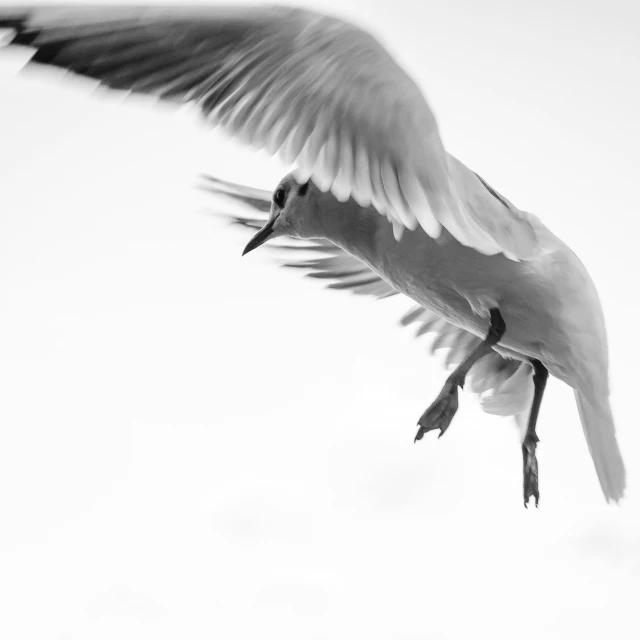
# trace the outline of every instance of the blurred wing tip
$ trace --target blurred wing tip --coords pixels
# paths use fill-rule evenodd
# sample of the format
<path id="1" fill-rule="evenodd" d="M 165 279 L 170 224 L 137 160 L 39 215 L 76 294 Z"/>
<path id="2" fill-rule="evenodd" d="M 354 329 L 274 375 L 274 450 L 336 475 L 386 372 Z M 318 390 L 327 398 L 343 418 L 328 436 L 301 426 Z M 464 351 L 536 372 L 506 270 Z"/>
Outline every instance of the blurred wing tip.
<path id="1" fill-rule="evenodd" d="M 8 24 L 0 18 L 0 48 L 6 47 L 12 43 L 16 36 L 18 32 L 16 28 Z"/>

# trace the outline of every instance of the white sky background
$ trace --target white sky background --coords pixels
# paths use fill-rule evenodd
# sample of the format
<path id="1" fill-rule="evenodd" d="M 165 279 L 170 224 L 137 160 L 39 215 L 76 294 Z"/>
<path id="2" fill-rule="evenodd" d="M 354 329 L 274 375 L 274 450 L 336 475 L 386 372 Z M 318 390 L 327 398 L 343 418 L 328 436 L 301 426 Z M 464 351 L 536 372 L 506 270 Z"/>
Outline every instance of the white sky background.
<path id="1" fill-rule="evenodd" d="M 608 321 L 614 410 L 629 474 L 629 496 L 620 509 L 605 506 L 568 387 L 552 380 L 539 417 L 542 508 L 526 511 L 521 504 L 521 453 L 511 421 L 484 415 L 469 394 L 446 436 L 412 444 L 416 420 L 438 392 L 446 374 L 396 322 L 409 305 L 397 300 L 374 302 L 322 289 L 315 283 L 274 267 L 265 251 L 240 259 L 246 236 L 210 215 L 230 207 L 193 189 L 199 171 L 271 189 L 285 171 L 279 165 L 203 129 L 191 114 L 92 89 L 93 85 L 47 69 L 16 74 L 26 54 L 0 51 L 0 523 L 0 637 L 18 639 L 207 638 L 430 639 L 451 638 L 637 638 L 640 582 L 637 403 L 637 280 L 639 93 L 638 5 L 634 2 L 432 2 L 362 2 L 316 4 L 374 29 L 426 90 L 448 148 L 521 208 L 533 211 L 580 254 L 598 285 Z"/>

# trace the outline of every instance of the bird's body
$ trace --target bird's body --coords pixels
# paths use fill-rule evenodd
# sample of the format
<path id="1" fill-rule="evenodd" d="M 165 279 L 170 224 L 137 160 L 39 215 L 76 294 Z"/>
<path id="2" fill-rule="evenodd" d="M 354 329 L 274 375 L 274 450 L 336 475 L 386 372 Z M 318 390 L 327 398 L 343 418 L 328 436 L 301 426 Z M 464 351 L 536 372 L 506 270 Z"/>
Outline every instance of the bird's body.
<path id="1" fill-rule="evenodd" d="M 324 237 L 363 262 L 394 288 L 451 323 L 480 337 L 485 336 L 490 307 L 498 306 L 509 329 L 496 350 L 509 357 L 524 360 L 535 358 L 541 360 L 554 375 L 576 389 L 585 390 L 596 387 L 607 393 L 607 344 L 603 316 L 594 285 L 579 258 L 538 220 L 531 216 L 544 249 L 536 259 L 517 262 L 500 255 L 487 256 L 463 245 L 445 231 L 438 241 L 419 231 L 405 233 L 399 243 L 394 240 L 391 225 L 370 208 L 361 208 L 353 201 L 342 203 L 318 191 L 322 216 L 318 216 L 318 226 L 310 223 L 307 238 Z"/>
<path id="2" fill-rule="evenodd" d="M 269 195 L 238 196 L 269 217 L 244 252 L 279 234 L 298 237 L 329 257 L 302 264 L 340 282 L 340 287 L 380 296 L 403 293 L 419 305 L 403 322 L 421 324 L 421 331 L 435 330 L 451 349 L 446 363 L 457 365 L 438 398 L 420 420 L 419 438 L 431 428 L 444 432 L 457 408 L 457 391 L 469 376 L 473 391 L 494 393 L 482 400 L 485 411 L 517 417 L 528 424 L 523 441 L 525 499 L 538 498 L 535 424 L 548 372 L 574 388 L 582 422 L 605 498 L 618 501 L 625 491 L 625 473 L 609 405 L 607 341 L 602 311 L 595 287 L 580 260 L 534 216 L 518 209 L 445 150 L 434 115 L 416 84 L 370 34 L 340 20 L 310 11 L 287 7 L 210 7 L 201 9 L 130 7 L 36 7 L 0 8 L 0 26 L 15 30 L 8 42 L 35 47 L 34 62 L 61 67 L 96 79 L 109 87 L 196 105 L 208 123 L 219 124 L 246 142 L 269 150 L 297 168 L 275 191 L 271 205 Z M 256 219 L 240 222 L 256 229 Z"/>

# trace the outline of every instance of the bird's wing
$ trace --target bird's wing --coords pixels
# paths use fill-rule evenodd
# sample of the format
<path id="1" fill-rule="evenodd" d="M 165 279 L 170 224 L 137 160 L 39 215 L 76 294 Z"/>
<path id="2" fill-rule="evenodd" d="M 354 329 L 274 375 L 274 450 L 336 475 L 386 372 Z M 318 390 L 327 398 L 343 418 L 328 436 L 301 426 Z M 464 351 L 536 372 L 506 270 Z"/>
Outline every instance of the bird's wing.
<path id="1" fill-rule="evenodd" d="M 167 100 L 195 103 L 209 122 L 221 125 L 245 142 L 280 155 L 285 162 L 297 165 L 296 176 L 301 183 L 311 177 L 323 192 L 330 189 L 341 202 L 351 196 L 362 206 L 371 204 L 390 219 L 398 236 L 403 228 L 414 229 L 419 225 L 432 237 L 438 237 L 443 225 L 462 243 L 486 254 L 502 253 L 517 260 L 535 256 L 538 243 L 533 227 L 496 199 L 484 201 L 481 215 L 468 203 L 455 166 L 443 148 L 436 121 L 421 91 L 375 38 L 368 33 L 344 21 L 299 8 L 281 7 L 213 7 L 48 7 L 0 8 L 0 26 L 16 31 L 9 42 L 36 48 L 33 61 L 57 66 L 97 79 L 111 88 L 151 94 Z"/>
<path id="2" fill-rule="evenodd" d="M 279 255 L 287 257 L 280 261 L 287 267 L 307 270 L 306 276 L 327 280 L 329 288 L 350 291 L 357 294 L 372 296 L 380 299 L 402 294 L 372 271 L 366 265 L 331 242 L 323 239 L 303 240 L 288 240 L 286 244 L 273 242 L 264 246 L 275 248 Z M 487 413 L 506 416 L 526 413 L 531 405 L 533 395 L 532 370 L 528 363 L 505 358 L 496 352 L 492 352 L 473 365 L 468 374 L 468 389 L 479 395 L 482 407 Z M 460 364 L 481 341 L 477 336 L 448 322 L 421 306 L 415 306 L 401 320 L 401 326 L 417 325 L 416 337 L 433 334 L 429 349 L 431 354 L 447 349 L 444 361 L 445 367 L 450 369 Z M 226 214 L 232 222 L 245 228 L 253 233 L 267 223 L 271 202 L 270 192 L 247 187 L 204 175 L 203 188 L 208 192 L 225 196 L 249 206 L 255 211 L 255 215 L 237 214 Z M 522 426 L 521 418 L 517 423 Z"/>

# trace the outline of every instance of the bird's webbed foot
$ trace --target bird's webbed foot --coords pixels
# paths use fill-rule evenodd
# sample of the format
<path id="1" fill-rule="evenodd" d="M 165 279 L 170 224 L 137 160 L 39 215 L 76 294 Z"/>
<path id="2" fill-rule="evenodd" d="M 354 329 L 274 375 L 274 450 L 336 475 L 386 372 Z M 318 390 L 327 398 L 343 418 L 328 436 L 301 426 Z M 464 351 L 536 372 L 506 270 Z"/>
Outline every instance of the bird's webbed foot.
<path id="1" fill-rule="evenodd" d="M 414 442 L 421 439 L 429 431 L 437 429 L 441 432 L 438 437 L 441 437 L 449 426 L 458 408 L 458 382 L 449 378 L 437 398 L 423 414 L 418 422 L 419 429 L 415 437 Z"/>
<path id="2" fill-rule="evenodd" d="M 491 324 L 487 336 L 456 368 L 449 377 L 437 398 L 423 414 L 418 422 L 419 429 L 415 437 L 414 442 L 421 439 L 427 431 L 436 429 L 440 431 L 439 438 L 449 426 L 458 408 L 458 387 L 462 388 L 467 374 L 472 366 L 481 358 L 492 351 L 493 346 L 497 344 L 504 334 L 506 326 L 499 309 L 493 307 L 490 311 Z"/>

